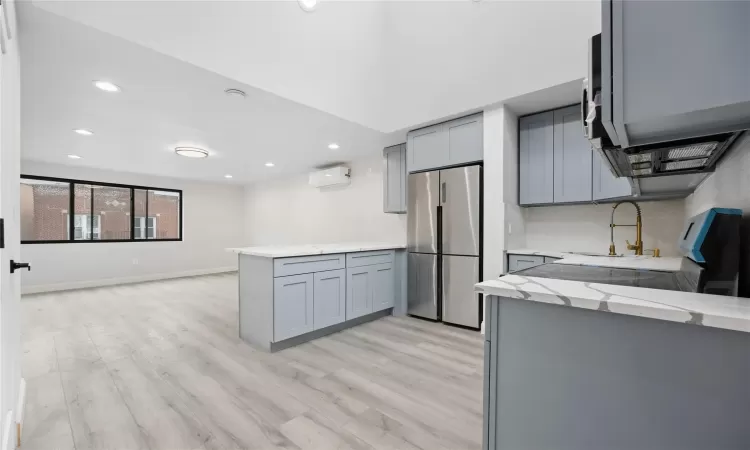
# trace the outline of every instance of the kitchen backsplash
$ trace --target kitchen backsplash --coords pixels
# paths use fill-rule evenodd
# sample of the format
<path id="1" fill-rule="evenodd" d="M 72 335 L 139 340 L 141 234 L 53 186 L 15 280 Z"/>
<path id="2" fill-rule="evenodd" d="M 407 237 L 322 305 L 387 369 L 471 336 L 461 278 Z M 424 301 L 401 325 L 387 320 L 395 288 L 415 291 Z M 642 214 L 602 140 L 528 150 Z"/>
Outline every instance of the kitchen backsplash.
<path id="1" fill-rule="evenodd" d="M 607 253 L 609 248 L 612 204 L 572 205 L 523 208 L 526 241 L 525 248 L 560 251 L 578 251 Z M 667 201 L 639 202 L 643 213 L 643 235 L 644 249 L 660 248 L 662 256 L 679 256 L 678 247 L 678 237 L 683 228 L 685 220 L 685 201 L 681 199 Z M 626 248 L 626 239 L 633 243 L 635 239 L 635 227 L 630 227 L 615 228 L 615 242 L 618 253 L 630 253 Z M 635 224 L 636 212 L 632 205 L 624 204 L 617 208 L 615 215 L 615 224 Z"/>

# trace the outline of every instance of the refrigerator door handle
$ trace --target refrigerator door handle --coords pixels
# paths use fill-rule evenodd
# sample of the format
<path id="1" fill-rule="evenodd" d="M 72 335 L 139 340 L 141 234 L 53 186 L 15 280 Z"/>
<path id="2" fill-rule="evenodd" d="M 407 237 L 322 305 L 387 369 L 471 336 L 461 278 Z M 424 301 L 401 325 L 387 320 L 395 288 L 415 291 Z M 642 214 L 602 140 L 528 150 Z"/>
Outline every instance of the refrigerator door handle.
<path id="1" fill-rule="evenodd" d="M 441 185 L 441 203 L 445 203 L 446 201 L 446 182 L 442 182 Z"/>

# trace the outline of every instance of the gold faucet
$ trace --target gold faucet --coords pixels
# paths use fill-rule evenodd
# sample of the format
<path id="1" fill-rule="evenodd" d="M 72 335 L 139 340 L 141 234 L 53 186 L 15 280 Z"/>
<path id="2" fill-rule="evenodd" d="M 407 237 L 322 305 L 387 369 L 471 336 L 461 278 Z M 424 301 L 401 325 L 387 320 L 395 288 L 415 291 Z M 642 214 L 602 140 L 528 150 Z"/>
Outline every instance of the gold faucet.
<path id="1" fill-rule="evenodd" d="M 614 228 L 617 226 L 636 226 L 636 240 L 635 244 L 630 244 L 630 242 L 626 240 L 628 250 L 634 250 L 636 255 L 643 255 L 642 228 L 642 216 L 640 207 L 635 201 L 622 201 L 617 203 L 613 206 L 610 225 L 611 233 L 611 240 L 609 250 L 609 256 L 616 256 L 616 253 L 614 241 Z M 614 215 L 616 208 L 624 203 L 631 203 L 636 209 L 637 213 L 635 225 L 620 225 L 614 223 Z"/>

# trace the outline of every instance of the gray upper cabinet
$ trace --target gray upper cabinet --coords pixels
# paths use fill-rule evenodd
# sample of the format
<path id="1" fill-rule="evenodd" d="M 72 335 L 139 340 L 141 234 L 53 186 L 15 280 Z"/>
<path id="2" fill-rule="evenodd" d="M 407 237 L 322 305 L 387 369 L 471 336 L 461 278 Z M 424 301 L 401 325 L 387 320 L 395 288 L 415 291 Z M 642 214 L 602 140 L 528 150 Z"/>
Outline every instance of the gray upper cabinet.
<path id="1" fill-rule="evenodd" d="M 466 164 L 483 160 L 483 114 L 480 113 L 409 132 L 407 138 L 407 161 L 408 173 Z"/>
<path id="2" fill-rule="evenodd" d="M 313 291 L 314 287 L 313 274 L 294 275 L 274 278 L 274 341 L 278 342 L 313 330 Z"/>
<path id="3" fill-rule="evenodd" d="M 449 153 L 449 165 L 453 165 L 481 161 L 483 160 L 483 118 L 482 114 L 477 114 L 452 121 L 444 124 L 446 134 L 447 134 Z"/>
<path id="4" fill-rule="evenodd" d="M 592 150 L 590 144 L 583 134 L 581 119 L 581 111 L 579 106 L 573 106 L 553 111 L 554 123 L 554 203 L 592 201 Z"/>
<path id="5" fill-rule="evenodd" d="M 315 330 L 323 328 L 343 322 L 346 318 L 346 269 L 340 269 L 332 271 L 314 273 L 314 305 L 313 309 L 314 313 L 313 325 Z"/>
<path id="6" fill-rule="evenodd" d="M 383 194 L 384 212 L 389 213 L 406 213 L 406 193 L 407 189 L 406 168 L 406 143 L 394 146 L 385 148 L 383 159 L 384 164 L 383 171 Z"/>
<path id="7" fill-rule="evenodd" d="M 412 172 L 430 169 L 442 166 L 449 160 L 449 154 L 448 142 L 445 138 L 445 133 L 441 124 L 410 132 L 407 139 L 408 149 L 408 171 Z"/>
<path id="8" fill-rule="evenodd" d="M 625 147 L 750 128 L 750 54 L 748 48 L 750 41 L 750 1 L 634 1 L 602 0 L 602 96 L 603 122 L 614 141 Z"/>
<path id="9" fill-rule="evenodd" d="M 520 183 L 519 190 L 519 200 L 521 205 L 553 203 L 554 199 L 553 174 L 554 164 L 553 113 L 552 111 L 524 117 L 519 120 L 520 130 L 519 143 L 520 147 L 519 156 L 519 179 Z"/>
<path id="10" fill-rule="evenodd" d="M 632 195 L 632 188 L 627 178 L 623 177 L 615 177 L 602 159 L 602 157 L 598 151 L 594 151 L 592 155 L 593 159 L 593 168 L 592 170 L 593 180 L 592 188 L 594 201 L 631 197 Z"/>
<path id="11" fill-rule="evenodd" d="M 373 287 L 372 272 L 369 266 L 352 268 L 347 269 L 347 276 L 346 287 L 347 291 L 346 300 L 346 319 L 350 320 L 373 312 Z"/>

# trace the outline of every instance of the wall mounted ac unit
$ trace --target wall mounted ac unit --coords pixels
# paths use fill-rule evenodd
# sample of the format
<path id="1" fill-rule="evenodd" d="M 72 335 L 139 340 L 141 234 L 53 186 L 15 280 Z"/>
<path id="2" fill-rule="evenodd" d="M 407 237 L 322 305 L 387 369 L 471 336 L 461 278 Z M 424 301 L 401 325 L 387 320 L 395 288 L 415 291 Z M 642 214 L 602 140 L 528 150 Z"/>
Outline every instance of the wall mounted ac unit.
<path id="1" fill-rule="evenodd" d="M 315 187 L 319 188 L 331 186 L 340 186 L 349 185 L 351 181 L 350 178 L 350 168 L 343 166 L 337 166 L 309 173 L 309 184 Z"/>

